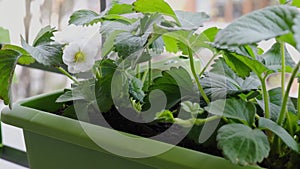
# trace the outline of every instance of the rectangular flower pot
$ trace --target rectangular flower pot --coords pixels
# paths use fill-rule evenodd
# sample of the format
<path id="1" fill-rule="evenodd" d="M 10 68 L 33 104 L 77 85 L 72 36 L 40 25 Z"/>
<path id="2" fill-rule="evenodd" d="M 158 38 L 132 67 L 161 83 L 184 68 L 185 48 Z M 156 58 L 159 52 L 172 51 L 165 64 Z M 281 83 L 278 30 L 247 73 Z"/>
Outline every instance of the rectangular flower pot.
<path id="1" fill-rule="evenodd" d="M 232 164 L 228 161 L 222 158 L 187 149 L 175 146 L 168 151 L 152 157 L 142 158 L 132 158 L 122 157 L 109 152 L 99 146 L 88 136 L 82 126 L 82 122 L 50 113 L 48 112 L 54 112 L 60 108 L 60 104 L 55 103 L 56 98 L 63 92 L 59 91 L 27 99 L 14 105 L 11 111 L 7 108 L 3 110 L 1 119 L 3 122 L 23 129 L 30 168 L 34 169 L 94 169 L 182 169 L 255 169 L 260 168 L 253 166 L 243 167 Z M 108 144 L 112 147 L 117 150 L 128 152 L 134 151 L 126 146 L 121 139 L 117 138 L 110 140 L 106 139 L 114 130 L 103 127 L 85 123 L 94 133 L 98 141 L 103 139 L 102 144 Z M 150 150 L 151 148 L 158 147 L 163 148 L 171 145 L 150 139 L 145 139 Z M 126 133 L 122 133 L 129 136 L 138 137 Z M 141 152 L 146 154 L 149 152 Z"/>

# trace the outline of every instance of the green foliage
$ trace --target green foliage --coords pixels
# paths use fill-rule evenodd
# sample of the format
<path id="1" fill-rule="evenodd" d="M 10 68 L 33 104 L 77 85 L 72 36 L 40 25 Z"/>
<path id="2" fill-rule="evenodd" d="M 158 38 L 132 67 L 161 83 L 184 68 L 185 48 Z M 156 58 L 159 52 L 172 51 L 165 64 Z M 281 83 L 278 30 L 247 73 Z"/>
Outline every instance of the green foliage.
<path id="1" fill-rule="evenodd" d="M 166 122 L 174 123 L 175 121 L 174 117 L 172 112 L 168 110 L 164 110 L 162 111 L 157 113 L 155 119 L 159 121 Z"/>
<path id="2" fill-rule="evenodd" d="M 225 157 L 229 159 L 233 164 L 248 165 L 254 164 L 260 162 L 269 155 L 270 147 L 267 136 L 260 130 L 256 129 L 251 129 L 250 127 L 240 124 L 229 124 L 224 126 L 219 129 L 217 137 L 218 145 L 223 151 Z"/>
<path id="3" fill-rule="evenodd" d="M 181 98 L 184 97 L 195 96 L 194 85 L 192 82 L 192 80 L 189 74 L 184 68 L 180 67 L 181 68 L 171 68 L 170 70 L 164 71 L 162 72 L 162 76 L 155 79 L 154 79 L 152 84 L 149 88 L 149 93 L 154 90 L 159 90 L 163 91 L 167 98 L 167 103 L 166 107 L 167 109 L 171 108 L 179 102 L 180 102 Z M 147 106 L 151 107 L 145 103 L 147 108 Z M 183 96 L 181 94 L 187 94 Z"/>
<path id="4" fill-rule="evenodd" d="M 32 57 L 27 51 L 20 47 L 13 45 L 7 44 L 3 46 L 2 49 L 3 50 L 12 50 L 17 52 L 21 55 L 20 56 L 18 60 L 18 63 L 21 64 L 25 65 L 29 65 L 35 62 L 35 59 L 33 58 Z"/>
<path id="5" fill-rule="evenodd" d="M 300 1 L 298 0 L 293 0 L 292 3 L 292 5 L 298 7 L 299 9 L 300 5 Z"/>
<path id="6" fill-rule="evenodd" d="M 152 1 L 146 0 L 137 0 L 137 1 L 133 3 L 134 9 L 135 11 L 143 13 L 159 13 L 173 17 L 176 21 L 178 24 L 179 22 L 179 21 L 175 13 L 171 7 L 163 0 L 150 0 Z"/>
<path id="7" fill-rule="evenodd" d="M 90 10 L 81 10 L 74 12 L 71 16 L 69 22 L 69 24 L 80 25 L 87 25 L 92 24 L 98 22 L 100 16 L 97 13 Z"/>
<path id="8" fill-rule="evenodd" d="M 96 99 L 101 112 L 106 112 L 110 110 L 114 103 L 113 103 L 111 91 L 112 89 L 112 79 L 115 72 L 117 68 L 117 65 L 111 60 L 103 60 L 99 65 L 102 76 L 101 78 L 97 79 L 95 86 Z M 118 83 L 121 84 L 123 83 Z"/>
<path id="9" fill-rule="evenodd" d="M 224 98 L 237 96 L 242 93 L 246 94 L 252 91 L 255 91 L 259 89 L 260 83 L 258 79 L 252 76 L 248 77 L 244 79 L 240 78 L 226 63 L 224 58 L 218 58 L 212 66 L 212 68 L 209 73 L 204 74 L 204 77 L 200 79 L 204 89 L 208 96 L 209 96 L 214 99 L 220 99 Z"/>
<path id="10" fill-rule="evenodd" d="M 292 32 L 295 33 L 293 38 L 294 38 L 297 44 L 297 48 L 299 49 L 298 43 L 299 45 L 300 40 L 297 34 L 299 34 L 299 24 L 297 24 L 299 19 L 299 12 L 297 8 L 285 5 L 280 6 L 273 6 L 262 9 L 251 13 L 246 15 L 235 21 L 226 28 L 220 31 L 216 38 L 215 44 L 218 48 L 227 49 L 234 46 L 257 43 L 261 41 L 286 35 Z"/>
<path id="11" fill-rule="evenodd" d="M 110 15 L 113 14 L 122 14 L 133 13 L 133 6 L 129 4 L 120 4 L 116 3 L 109 9 L 110 10 L 106 13 Z"/>
<path id="12" fill-rule="evenodd" d="M 91 106 L 95 106 L 94 103 L 96 98 L 99 108 L 102 113 L 106 112 L 110 110 L 112 105 L 113 105 L 113 102 L 111 94 L 111 83 L 113 75 L 117 67 L 116 66 L 112 60 L 103 60 L 99 65 L 100 70 L 103 76 L 101 78 L 97 79 L 93 79 L 81 81 L 77 84 L 74 84 L 73 89 L 72 87 L 71 91 L 67 91 L 56 100 L 56 102 L 63 102 L 61 103 L 72 101 L 83 101 L 87 104 Z"/>
<path id="13" fill-rule="evenodd" d="M 285 4 L 286 2 L 286 0 L 279 0 L 280 4 Z"/>
<path id="14" fill-rule="evenodd" d="M 6 104 L 9 104 L 11 108 L 12 99 L 11 94 L 11 85 L 14 73 L 15 68 L 18 60 L 21 54 L 15 51 L 11 50 L 6 49 L 8 50 L 0 50 L 0 68 L 1 72 L 0 81 L 1 85 L 0 92 L 0 99 L 4 100 L 5 105 Z"/>
<path id="15" fill-rule="evenodd" d="M 114 48 L 116 37 L 117 37 L 119 33 L 126 32 L 127 32 L 132 29 L 132 25 L 129 25 L 125 23 L 120 22 L 108 21 L 104 21 L 102 26 L 101 27 L 101 32 L 103 37 L 105 38 L 102 49 L 102 54 L 103 56 L 107 56 Z"/>
<path id="16" fill-rule="evenodd" d="M 51 44 L 47 43 L 47 44 L 44 43 L 34 47 L 27 44 L 23 38 L 22 37 L 21 41 L 23 48 L 29 53 L 30 53 L 33 58 L 38 62 L 46 66 L 58 66 L 63 64 L 62 62 L 62 58 L 63 50 L 62 52 L 63 45 L 59 44 Z"/>
<path id="17" fill-rule="evenodd" d="M 275 121 L 278 119 L 280 110 L 282 105 L 282 92 L 281 88 L 277 88 L 268 91 L 269 95 L 269 103 L 271 115 L 271 119 Z M 288 111 L 294 114 L 296 114 L 296 110 L 291 100 L 289 98 L 288 105 Z M 257 98 L 257 102 L 262 109 L 264 109 L 264 103 L 261 96 L 258 96 Z"/>
<path id="18" fill-rule="evenodd" d="M 180 104 L 182 109 L 187 112 L 191 113 L 192 117 L 197 118 L 197 116 L 203 113 L 204 113 L 204 111 L 200 106 L 198 103 L 193 103 L 189 101 L 183 101 L 185 102 L 181 102 L 181 104 Z"/>
<path id="19" fill-rule="evenodd" d="M 265 65 L 254 59 L 247 57 L 234 53 L 229 53 L 227 51 L 225 55 L 224 55 L 226 62 L 240 77 L 245 78 L 249 76 L 250 76 L 251 71 L 252 71 L 260 78 L 264 77 L 262 76 L 269 71 L 266 67 Z"/>
<path id="20" fill-rule="evenodd" d="M 265 66 L 272 70 L 277 71 L 281 69 L 282 61 L 280 50 L 280 43 L 275 43 L 272 47 L 271 49 L 261 56 L 261 57 L 263 60 Z M 285 62 L 286 66 L 294 67 L 295 66 L 295 62 L 294 61 L 290 55 L 287 51 L 286 47 L 285 49 Z"/>
<path id="21" fill-rule="evenodd" d="M 139 52 L 139 51 L 144 49 L 144 46 L 147 41 L 148 37 L 148 35 L 136 36 L 138 35 L 132 35 L 131 33 L 127 32 L 122 32 L 116 36 L 115 47 L 115 51 L 118 52 L 119 57 L 126 58 Z M 135 59 L 139 56 L 136 56 Z"/>
<path id="22" fill-rule="evenodd" d="M 191 12 L 179 11 L 175 11 L 175 13 L 183 29 L 192 30 L 196 30 L 200 27 L 204 25 L 202 24 L 209 19 L 209 17 L 206 13 L 202 12 L 195 12 L 197 13 Z"/>
<path id="23" fill-rule="evenodd" d="M 292 27 L 293 29 L 294 40 L 296 44 L 290 44 L 293 46 L 299 51 L 300 49 L 300 30 L 299 32 L 300 28 L 300 15 L 299 13 L 293 21 L 294 21 L 294 26 Z"/>
<path id="24" fill-rule="evenodd" d="M 49 43 L 55 41 L 51 38 L 55 35 L 53 34 L 56 30 L 55 29 L 50 27 L 51 26 L 47 26 L 43 28 L 42 28 L 34 40 L 33 45 L 35 47 L 40 45 Z"/>
<path id="25" fill-rule="evenodd" d="M 219 100 L 215 101 L 210 104 L 206 107 L 205 106 L 205 110 L 212 114 L 220 116 L 239 120 L 245 124 L 251 127 L 253 125 L 255 117 L 256 109 L 256 108 L 253 103 L 247 102 L 244 101 L 240 99 L 230 98 L 231 99 Z"/>
<path id="26" fill-rule="evenodd" d="M 136 100 L 142 103 L 144 102 L 143 100 L 145 96 L 145 94 L 143 90 L 142 89 L 144 84 L 143 83 L 140 79 L 134 77 L 130 80 L 129 85 L 129 92 L 135 100 Z"/>
<path id="27" fill-rule="evenodd" d="M 259 127 L 262 129 L 266 129 L 271 131 L 280 137 L 282 140 L 288 147 L 297 152 L 299 152 L 299 146 L 298 144 L 291 136 L 286 130 L 273 121 L 265 118 L 260 118 L 259 121 Z"/>
<path id="28" fill-rule="evenodd" d="M 103 43 L 101 60 L 97 61 L 88 77 L 82 76 L 74 77 L 62 68 L 62 57 L 64 45 L 54 43 L 53 34 L 56 30 L 48 25 L 39 32 L 30 46 L 22 37 L 22 47 L 5 44 L 0 51 L 0 81 L 3 85 L 0 89 L 0 97 L 7 104 L 11 103 L 10 89 L 12 78 L 16 64 L 29 65 L 33 63 L 43 65 L 44 71 L 48 67 L 56 67 L 73 80 L 72 89 L 66 91 L 56 101 L 69 104 L 74 100 L 76 104 L 69 106 L 62 114 L 68 117 L 77 118 L 81 120 L 93 120 L 89 113 L 98 113 L 98 107 L 102 113 L 111 111 L 113 107 L 117 109 L 124 108 L 133 110 L 140 116 L 153 118 L 151 125 L 160 125 L 160 123 L 173 123 L 184 128 L 196 125 L 193 129 L 195 133 L 199 134 L 203 124 L 219 119 L 217 138 L 212 137 L 213 142 L 217 141 L 218 146 L 222 151 L 225 157 L 235 164 L 244 165 L 254 165 L 268 158 L 262 163 L 267 165 L 275 157 L 279 156 L 286 160 L 278 161 L 282 163 L 288 162 L 286 166 L 295 166 L 294 161 L 299 148 L 299 99 L 290 99 L 286 93 L 282 93 L 283 87 L 267 91 L 265 82 L 267 75 L 272 72 L 294 72 L 293 76 L 298 77 L 296 64 L 284 46 L 287 42 L 300 51 L 300 13 L 297 8 L 286 5 L 271 6 L 251 13 L 236 20 L 223 30 L 213 27 L 200 32 L 199 29 L 209 18 L 207 14 L 200 12 L 195 13 L 179 11 L 175 11 L 163 0 L 137 0 L 132 4 L 120 4 L 115 2 L 111 8 L 100 14 L 89 10 L 80 10 L 73 13 L 70 18 L 69 24 L 86 26 L 101 22 L 101 34 Z M 213 53 L 213 57 L 202 70 L 194 65 L 195 55 L 203 49 L 208 49 Z M 258 43 L 273 38 L 276 42 L 271 49 L 265 52 L 258 48 Z M 180 57 L 166 58 L 161 61 L 151 60 L 166 51 L 181 55 Z M 0 42 L 7 42 L 8 31 L 0 29 Z M 162 108 L 157 105 L 150 105 L 156 101 L 164 100 L 166 96 L 166 105 Z M 76 107 L 77 103 L 82 107 L 78 118 L 73 112 Z M 279 2 L 299 6 L 298 1 L 290 1 L 282 0 Z M 157 108 L 154 113 L 145 114 L 153 107 Z M 210 149 L 203 143 L 204 149 Z M 280 122 L 276 125 L 279 116 Z"/>

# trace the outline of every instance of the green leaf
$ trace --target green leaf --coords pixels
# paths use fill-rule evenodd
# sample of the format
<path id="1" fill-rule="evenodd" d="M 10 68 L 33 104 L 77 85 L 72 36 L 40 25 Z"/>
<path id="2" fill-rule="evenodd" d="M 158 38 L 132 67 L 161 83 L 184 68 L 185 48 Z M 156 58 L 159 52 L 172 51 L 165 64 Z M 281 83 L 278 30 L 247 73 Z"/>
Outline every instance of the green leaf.
<path id="1" fill-rule="evenodd" d="M 32 57 L 27 51 L 20 47 L 12 45 L 7 44 L 3 46 L 2 50 L 12 50 L 17 52 L 21 55 L 20 56 L 18 60 L 19 65 L 20 64 L 27 65 L 31 64 L 35 62 L 35 59 L 33 58 Z"/>
<path id="2" fill-rule="evenodd" d="M 103 44 L 102 50 L 102 54 L 103 56 L 107 56 L 114 48 L 114 46 L 115 40 L 119 33 L 120 35 L 120 33 L 124 31 L 118 30 L 117 30 L 109 34 L 108 35 L 105 40 Z"/>
<path id="3" fill-rule="evenodd" d="M 163 0 L 137 0 L 137 1 L 133 3 L 134 9 L 135 11 L 143 13 L 159 13 L 173 17 L 176 21 L 178 23 L 180 23 L 175 13 L 171 7 Z"/>
<path id="4" fill-rule="evenodd" d="M 4 100 L 4 102 L 7 106 L 8 103 L 11 108 L 12 99 L 11 94 L 11 85 L 15 69 L 18 59 L 20 56 L 21 55 L 17 52 L 12 50 L 0 50 L 0 82 L 1 86 L 0 91 L 0 99 Z"/>
<path id="5" fill-rule="evenodd" d="M 177 68 L 172 67 L 170 70 L 164 71 L 162 72 L 162 76 L 155 79 L 154 79 L 152 84 L 149 88 L 148 97 L 150 92 L 157 89 L 160 90 L 165 94 L 167 98 L 167 102 L 166 109 L 168 109 L 172 107 L 178 103 L 183 97 L 187 99 L 196 95 L 194 90 L 194 86 L 190 75 L 185 69 L 181 67 Z M 146 100 L 145 107 L 149 106 L 150 108 L 149 102 L 148 104 Z M 179 91 L 181 87 L 182 91 Z"/>
<path id="6" fill-rule="evenodd" d="M 168 110 L 164 110 L 162 111 L 157 113 L 155 117 L 155 121 L 156 120 L 164 122 L 167 122 L 174 123 L 175 121 L 174 117 L 172 112 Z"/>
<path id="7" fill-rule="evenodd" d="M 153 32 L 155 33 L 163 33 L 163 38 L 167 37 L 176 40 L 179 48 L 182 50 L 187 50 L 183 48 L 185 48 L 188 47 L 194 51 L 198 51 L 199 49 L 207 47 L 207 37 L 202 35 L 195 34 L 194 31 L 179 30 L 171 32 L 168 32 L 168 30 L 164 30 L 165 31 L 169 33 L 164 33 L 159 31 L 164 31 L 162 30 L 157 30 Z M 159 29 L 160 28 L 156 27 L 157 28 Z M 167 43 L 166 41 L 165 43 Z"/>
<path id="8" fill-rule="evenodd" d="M 129 24 L 134 22 L 135 21 L 137 20 L 135 19 L 130 19 L 120 15 L 114 14 L 108 14 L 110 15 L 106 15 L 101 18 L 100 17 L 96 18 L 92 21 L 89 23 L 91 24 L 99 22 L 103 20 L 109 20 L 116 21 L 114 20 L 121 22 L 129 23 Z"/>
<path id="9" fill-rule="evenodd" d="M 55 40 L 51 39 L 54 35 L 53 33 L 56 31 L 55 28 L 51 28 L 50 26 L 45 26 L 47 27 L 42 28 L 39 32 L 34 40 L 33 45 L 35 47 L 39 45 L 46 44 L 54 41 Z"/>
<path id="10" fill-rule="evenodd" d="M 212 68 L 209 73 L 205 73 L 203 78 L 199 79 L 205 91 L 210 98 L 217 99 L 222 99 L 233 96 L 237 96 L 242 93 L 246 94 L 252 91 L 254 91 L 258 90 L 259 86 L 261 85 L 260 81 L 256 78 L 252 76 L 243 79 L 237 76 L 234 72 L 226 63 L 224 58 L 218 58 L 212 66 Z"/>
<path id="11" fill-rule="evenodd" d="M 44 44 L 34 47 L 31 46 L 27 44 L 23 38 L 22 37 L 21 41 L 23 48 L 29 53 L 30 53 L 33 58 L 38 62 L 46 66 L 58 66 L 62 64 L 62 58 L 63 50 L 62 52 L 63 45 L 59 44 Z"/>
<path id="12" fill-rule="evenodd" d="M 296 43 L 296 46 L 292 44 L 290 45 L 293 45 L 299 52 L 300 50 L 300 14 L 298 14 L 296 18 L 294 20 L 294 26 L 292 27 L 294 34 L 294 39 Z"/>
<path id="13" fill-rule="evenodd" d="M 244 100 L 233 98 L 229 98 L 231 99 L 218 100 L 211 103 L 206 107 L 205 106 L 205 110 L 212 114 L 229 118 L 236 119 L 241 121 L 251 127 L 254 122 L 255 117 L 256 109 L 255 105 L 253 103 L 242 101 Z"/>
<path id="14" fill-rule="evenodd" d="M 210 73 L 213 73 L 223 75 L 227 77 L 230 77 L 232 79 L 236 79 L 237 77 L 237 76 L 233 70 L 227 65 L 225 59 L 221 57 L 215 60 L 214 61 L 214 62 L 211 67 L 212 67 L 210 71 Z"/>
<path id="15" fill-rule="evenodd" d="M 298 0 L 293 0 L 292 5 L 299 8 L 300 6 L 300 1 Z"/>
<path id="16" fill-rule="evenodd" d="M 67 91 L 56 100 L 58 102 L 66 102 L 76 100 L 78 100 L 86 102 L 86 104 L 94 104 L 96 100 L 99 107 L 99 108 L 102 113 L 107 112 L 109 111 L 114 104 L 111 93 L 111 86 L 112 78 L 117 67 L 114 62 L 114 61 L 106 59 L 107 60 L 101 60 L 99 67 L 101 70 L 102 77 L 99 79 L 94 79 L 82 81 L 80 81 L 80 83 L 75 85 L 72 89 L 72 91 Z"/>
<path id="17" fill-rule="evenodd" d="M 239 55 L 234 53 L 226 53 L 225 57 L 226 61 L 226 62 L 237 74 L 243 78 L 244 78 L 250 75 L 250 72 L 253 71 L 257 76 L 261 78 L 263 75 L 263 73 L 265 73 L 269 71 L 263 64 L 258 61 L 248 57 Z"/>
<path id="18" fill-rule="evenodd" d="M 294 33 L 292 32 L 289 33 L 284 35 L 276 38 L 277 42 L 285 42 L 293 46 L 296 46 L 297 44 L 294 37 Z"/>
<path id="19" fill-rule="evenodd" d="M 174 39 L 170 37 L 166 36 L 162 36 L 162 38 L 164 42 L 166 50 L 167 51 L 173 53 L 177 53 L 179 49 L 178 47 L 177 40 Z"/>
<path id="20" fill-rule="evenodd" d="M 215 100 L 218 99 L 222 99 L 230 97 L 235 97 L 242 93 L 247 94 L 250 92 L 258 90 L 259 86 L 261 85 L 259 80 L 256 78 L 252 76 L 243 79 L 237 76 L 234 72 L 226 63 L 224 58 L 218 58 L 212 66 L 212 68 L 209 72 L 204 74 L 204 77 L 201 78 L 200 81 L 206 94 L 211 98 Z"/>
<path id="21" fill-rule="evenodd" d="M 193 103 L 189 101 L 185 101 L 180 103 L 182 109 L 187 112 L 193 114 L 191 115 L 195 118 L 197 118 L 198 115 L 204 113 L 204 110 L 202 109 L 198 103 Z"/>
<path id="22" fill-rule="evenodd" d="M 3 43 L 10 43 L 10 39 L 9 32 L 8 30 L 1 27 L 0 28 L 0 44 Z"/>
<path id="23" fill-rule="evenodd" d="M 193 12 L 179 11 L 175 11 L 175 13 L 178 19 L 182 26 L 181 25 L 181 29 L 190 30 L 196 30 L 200 27 L 204 25 L 202 24 L 209 19 L 209 17 L 206 13 L 202 12 Z"/>
<path id="24" fill-rule="evenodd" d="M 139 27 L 140 27 L 141 31 L 140 29 L 140 34 L 148 34 L 152 32 L 153 32 L 153 25 L 156 24 L 160 24 L 162 20 L 163 16 L 161 14 L 155 13 L 150 15 L 146 15 L 142 18 L 141 18 Z"/>
<path id="25" fill-rule="evenodd" d="M 117 68 L 117 66 L 114 62 L 114 61 L 106 59 L 107 60 L 102 60 L 100 64 L 101 74 L 102 72 L 102 77 L 96 81 L 95 88 L 97 102 L 100 110 L 101 112 L 105 112 L 109 111 L 114 104 L 113 100 L 112 99 L 111 89 L 112 87 L 112 79 L 115 72 Z"/>
<path id="26" fill-rule="evenodd" d="M 286 0 L 279 0 L 280 4 L 285 4 L 286 2 Z"/>
<path id="27" fill-rule="evenodd" d="M 273 70 L 277 71 L 281 69 L 282 67 L 282 61 L 280 49 L 281 49 L 280 44 L 281 43 L 275 43 L 272 47 L 271 49 L 261 56 L 264 61 L 264 65 L 270 69 Z M 285 49 L 285 63 L 287 66 L 294 67 L 295 65 L 295 61 L 294 63 L 293 59 L 288 52 L 286 48 Z"/>
<path id="28" fill-rule="evenodd" d="M 211 98 L 216 99 L 222 99 L 230 97 L 236 97 L 240 94 L 245 93 L 243 94 L 247 94 L 254 91 L 257 91 L 260 85 L 260 81 L 256 78 L 251 77 L 251 76 L 244 79 L 237 77 L 234 79 L 227 77 L 222 74 L 209 73 L 204 75 L 206 76 L 202 78 L 201 77 L 200 81 L 204 89 L 206 94 Z"/>
<path id="29" fill-rule="evenodd" d="M 69 24 L 80 25 L 87 25 L 92 24 L 94 23 L 97 18 L 98 20 L 100 16 L 96 12 L 89 10 L 79 10 L 75 12 L 71 15 L 71 16 L 69 20 Z"/>
<path id="30" fill-rule="evenodd" d="M 215 37 L 219 30 L 219 29 L 215 27 L 209 28 L 204 31 L 200 34 L 195 33 L 195 30 L 182 27 L 171 27 L 163 26 L 164 22 L 160 23 L 162 24 L 154 24 L 153 27 L 153 34 L 152 39 L 154 39 L 160 36 L 162 36 L 164 40 L 167 50 L 175 53 L 178 52 L 179 48 L 178 47 L 182 46 L 191 48 L 193 51 L 197 51 L 202 48 L 207 48 L 213 50 L 215 49 L 209 44 L 214 41 Z"/>
<path id="31" fill-rule="evenodd" d="M 216 27 L 212 27 L 210 28 L 209 28 L 203 31 L 200 35 L 200 36 L 204 36 L 205 37 L 200 39 L 206 39 L 207 42 L 212 42 L 214 41 L 217 34 L 220 30 L 220 29 Z"/>
<path id="32" fill-rule="evenodd" d="M 90 118 L 91 114 L 94 113 L 98 113 L 95 110 L 95 81 L 93 80 L 84 80 L 74 85 L 70 92 L 69 90 L 68 90 L 57 99 L 56 102 L 61 103 L 69 102 L 73 102 L 73 105 L 64 110 L 63 115 L 69 117 L 81 120 L 81 121 L 92 122 L 93 118 Z M 89 110 L 92 109 L 92 111 Z"/>
<path id="33" fill-rule="evenodd" d="M 70 106 L 69 106 L 63 111 L 62 116 L 77 120 L 78 120 L 76 113 L 76 111 L 74 107 L 74 105 Z"/>
<path id="34" fill-rule="evenodd" d="M 131 24 L 115 21 L 106 21 L 108 20 L 104 21 L 100 29 L 101 34 L 105 35 L 103 36 L 108 36 L 110 34 L 115 31 L 121 31 L 128 32 L 132 30 L 133 29 L 133 25 L 129 25 Z"/>
<path id="35" fill-rule="evenodd" d="M 236 46 L 228 48 L 228 51 L 244 56 L 246 56 L 250 58 L 256 59 L 258 55 L 259 49 L 257 46 L 258 45 L 253 44 L 252 45 L 248 45 Z"/>
<path id="36" fill-rule="evenodd" d="M 256 129 L 251 129 L 250 127 L 240 124 L 229 124 L 224 126 L 219 129 L 217 137 L 218 145 L 222 150 L 225 157 L 229 159 L 232 163 L 242 165 L 252 165 L 258 162 L 262 162 L 264 158 L 268 157 L 270 149 L 270 147 L 267 136 L 260 130 Z"/>
<path id="37" fill-rule="evenodd" d="M 105 39 L 104 42 L 102 49 L 102 54 L 103 56 L 107 56 L 112 50 L 114 50 L 115 41 L 116 41 L 118 35 L 123 32 L 128 32 L 132 29 L 132 25 L 129 25 L 125 23 L 114 21 L 104 21 L 102 26 L 101 27 L 101 33 Z"/>
<path id="38" fill-rule="evenodd" d="M 71 91 L 67 91 L 65 92 L 57 98 L 56 102 L 59 103 L 63 103 L 71 101 L 82 100 L 86 99 L 85 98 L 83 94 L 77 85 L 76 87 L 74 87 Z M 79 86 L 81 86 L 82 83 L 81 82 Z"/>
<path id="39" fill-rule="evenodd" d="M 145 96 L 145 94 L 142 88 L 143 88 L 143 84 L 144 85 L 140 79 L 134 77 L 134 78 L 131 79 L 129 83 L 129 92 L 135 100 L 137 100 L 141 102 L 142 104 L 143 102 L 143 100 Z"/>
<path id="40" fill-rule="evenodd" d="M 133 6 L 129 4 L 121 4 L 115 3 L 107 13 L 108 14 L 122 14 L 133 13 Z"/>
<path id="41" fill-rule="evenodd" d="M 293 21 L 297 23 L 300 18 L 298 9 L 294 7 L 286 5 L 281 5 L 279 6 L 273 6 L 269 7 L 259 10 L 255 11 L 240 18 L 235 21 L 226 28 L 220 31 L 216 37 L 215 44 L 218 48 L 227 49 L 233 46 L 256 43 L 261 41 L 282 36 L 295 31 L 295 39 L 299 48 L 300 37 L 296 38 L 296 36 L 300 31 L 299 24 L 294 25 Z"/>
<path id="42" fill-rule="evenodd" d="M 288 132 L 283 128 L 276 123 L 271 120 L 264 118 L 260 117 L 262 118 L 259 118 L 259 127 L 262 129 L 267 129 L 271 131 L 281 138 L 282 140 L 288 147 L 297 152 L 299 152 L 299 146 L 298 144 Z"/>
<path id="43" fill-rule="evenodd" d="M 224 58 L 228 66 L 239 76 L 243 78 L 247 78 L 246 77 L 250 76 L 251 70 L 248 66 L 238 59 L 237 59 L 233 53 L 226 53 L 224 56 Z"/>
<path id="44" fill-rule="evenodd" d="M 148 36 L 144 35 L 145 36 L 140 36 L 132 35 L 131 33 L 127 32 L 123 32 L 119 34 L 118 34 L 115 40 L 115 51 L 118 52 L 119 57 L 126 58 L 144 48 L 144 46 L 147 41 Z"/>
<path id="45" fill-rule="evenodd" d="M 154 54 L 159 54 L 163 53 L 165 49 L 164 46 L 164 42 L 162 38 L 163 37 L 159 37 L 158 39 L 153 42 L 150 46 L 150 48 L 156 53 Z"/>

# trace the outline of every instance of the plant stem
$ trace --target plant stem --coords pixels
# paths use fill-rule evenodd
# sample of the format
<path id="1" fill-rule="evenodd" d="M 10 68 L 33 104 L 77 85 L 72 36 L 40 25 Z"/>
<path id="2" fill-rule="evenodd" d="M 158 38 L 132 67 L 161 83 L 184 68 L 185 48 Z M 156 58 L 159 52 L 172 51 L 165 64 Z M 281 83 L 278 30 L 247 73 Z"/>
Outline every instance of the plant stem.
<path id="1" fill-rule="evenodd" d="M 282 65 L 281 80 L 282 93 L 282 97 L 284 97 L 285 87 L 285 47 L 283 42 L 280 43 L 281 60 L 282 64 L 281 62 Z"/>
<path id="2" fill-rule="evenodd" d="M 152 62 L 150 59 L 148 62 L 148 87 L 150 87 L 152 83 L 151 84 L 152 78 L 152 69 L 151 71 L 152 67 Z"/>
<path id="3" fill-rule="evenodd" d="M 217 53 L 212 56 L 212 57 L 205 66 L 202 70 L 199 75 L 201 77 L 209 66 L 210 66 L 211 62 L 220 54 L 218 53 Z"/>
<path id="4" fill-rule="evenodd" d="M 96 76 L 99 80 L 100 79 L 102 78 L 102 74 L 100 70 L 98 69 L 100 68 L 96 68 Z"/>
<path id="5" fill-rule="evenodd" d="M 266 87 L 266 83 L 265 78 L 261 78 L 260 76 L 259 80 L 260 79 L 262 86 L 263 97 L 264 103 L 265 117 L 268 119 L 270 119 L 270 115 L 269 102 L 269 95 Z"/>
<path id="6" fill-rule="evenodd" d="M 148 62 L 148 89 L 150 87 L 152 83 L 151 84 L 152 80 L 152 69 L 151 71 L 152 67 L 152 60 L 151 58 Z M 150 54 L 149 47 L 148 45 L 146 49 L 149 54 Z"/>
<path id="7" fill-rule="evenodd" d="M 286 89 L 284 95 L 282 102 L 281 109 L 278 120 L 277 119 L 277 123 L 281 126 L 283 125 L 283 122 L 284 120 L 287 107 L 287 104 L 288 100 L 291 87 L 295 77 L 296 77 L 296 75 L 299 69 L 300 63 L 300 61 L 299 61 L 292 73 L 291 77 L 290 78 Z"/>
<path id="8" fill-rule="evenodd" d="M 199 125 L 197 126 L 202 125 L 204 124 L 204 123 L 216 120 L 222 118 L 220 116 L 214 115 L 215 116 L 211 116 L 205 119 L 196 119 L 195 121 L 195 125 Z"/>
<path id="9" fill-rule="evenodd" d="M 137 78 L 140 79 L 141 78 L 140 69 L 140 65 L 138 63 L 136 66 L 136 70 Z"/>
<path id="10" fill-rule="evenodd" d="M 65 70 L 61 67 L 57 66 L 59 67 L 56 67 L 59 71 L 65 75 L 75 83 L 78 83 L 76 84 L 80 83 L 71 75 Z"/>
<path id="11" fill-rule="evenodd" d="M 188 51 L 190 63 L 191 70 L 197 85 L 199 91 L 202 96 L 207 104 L 211 103 L 210 102 L 210 101 L 205 92 L 204 91 L 204 90 L 201 84 L 197 74 L 195 70 L 195 68 L 193 54 L 192 50 L 188 47 Z"/>
<path id="12" fill-rule="evenodd" d="M 286 113 L 288 124 L 287 123 L 288 130 L 291 136 L 292 135 L 293 137 L 294 133 L 293 130 L 293 126 L 291 122 L 292 121 L 289 113 Z"/>
<path id="13" fill-rule="evenodd" d="M 141 80 L 142 82 L 142 84 L 144 84 L 146 80 L 148 73 L 149 70 L 147 68 L 144 72 L 144 73 Z"/>

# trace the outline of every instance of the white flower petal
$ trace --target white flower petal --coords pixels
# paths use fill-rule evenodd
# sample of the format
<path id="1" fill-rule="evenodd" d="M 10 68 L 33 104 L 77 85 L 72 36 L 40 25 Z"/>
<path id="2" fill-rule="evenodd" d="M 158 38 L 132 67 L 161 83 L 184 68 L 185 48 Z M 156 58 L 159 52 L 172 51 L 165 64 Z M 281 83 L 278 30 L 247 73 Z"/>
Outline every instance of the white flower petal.
<path id="1" fill-rule="evenodd" d="M 64 49 L 63 57 L 63 61 L 68 67 L 68 71 L 71 73 L 76 73 L 85 72 L 91 70 L 97 59 L 100 59 L 101 55 L 102 40 L 100 32 L 100 24 L 95 24 L 92 26 L 73 26 L 75 25 L 70 26 L 65 30 L 61 32 L 56 34 L 57 39 L 55 39 L 69 44 Z M 81 60 L 76 59 L 75 57 L 78 52 L 82 52 L 83 59 Z"/>

